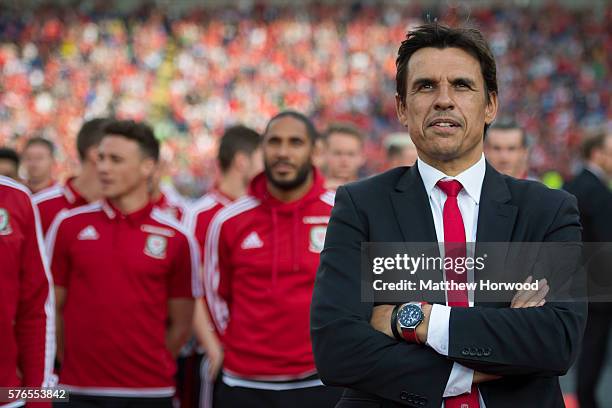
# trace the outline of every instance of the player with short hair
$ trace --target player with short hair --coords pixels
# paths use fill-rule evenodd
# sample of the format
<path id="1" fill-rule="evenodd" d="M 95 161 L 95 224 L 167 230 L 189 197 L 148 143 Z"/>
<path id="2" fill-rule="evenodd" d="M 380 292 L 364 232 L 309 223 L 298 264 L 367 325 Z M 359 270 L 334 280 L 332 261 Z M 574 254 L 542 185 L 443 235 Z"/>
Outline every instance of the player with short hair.
<path id="1" fill-rule="evenodd" d="M 6 147 L 0 147 L 0 175 L 10 178 L 17 181 L 19 180 L 18 170 L 19 171 L 20 158 L 18 154 L 14 149 Z"/>
<path id="2" fill-rule="evenodd" d="M 248 185 L 252 178 L 263 169 L 261 145 L 261 136 L 254 130 L 243 125 L 235 125 L 226 129 L 221 137 L 217 157 L 220 172 L 220 176 L 212 190 L 196 201 L 188 210 L 184 220 L 189 231 L 194 234 L 201 250 L 204 245 L 207 231 L 211 220 L 218 211 L 246 194 Z M 197 405 L 204 408 L 212 406 L 213 384 L 221 367 L 223 359 L 223 351 L 216 331 L 211 330 L 212 326 L 207 306 L 203 300 L 197 298 L 194 314 L 194 333 L 205 354 L 199 352 L 179 360 L 179 373 L 182 377 L 182 382 L 179 386 L 182 406 Z M 192 367 L 194 375 L 190 375 L 188 367 Z"/>
<path id="3" fill-rule="evenodd" d="M 62 212 L 54 221 L 47 236 L 47 248 L 52 260 L 52 269 L 56 283 L 57 310 L 64 323 L 58 336 L 63 339 L 64 350 L 59 382 L 70 391 L 70 402 L 60 407 L 172 407 L 176 356 L 191 332 L 193 299 L 201 294 L 201 285 L 198 270 L 199 255 L 196 243 L 182 226 L 153 206 L 149 192 L 150 182 L 158 162 L 159 144 L 148 125 L 132 121 L 112 121 L 106 125 L 98 149 L 97 169 L 104 199 L 99 202 Z"/>
<path id="4" fill-rule="evenodd" d="M 365 137 L 362 131 L 353 124 L 337 122 L 330 124 L 323 134 L 323 147 L 324 163 L 326 179 L 325 187 L 334 190 L 339 186 L 349 182 L 356 181 L 359 177 L 359 171 L 365 162 L 364 145 L 365 141 Z"/>
<path id="5" fill-rule="evenodd" d="M 325 189 L 323 177 L 311 164 L 317 132 L 311 121 L 301 113 L 285 110 L 270 120 L 263 135 L 264 172 L 255 177 L 250 185 L 249 194 L 221 210 L 213 218 L 207 232 L 204 259 L 206 297 L 213 320 L 221 335 L 225 353 L 222 379 L 215 402 L 215 407 L 333 407 L 339 398 L 338 390 L 322 386 L 314 364 L 309 333 L 309 309 L 315 275 L 335 194 Z"/>
<path id="6" fill-rule="evenodd" d="M 22 153 L 22 164 L 26 172 L 25 184 L 33 194 L 51 186 L 56 183 L 53 177 L 53 172 L 55 165 L 55 145 L 50 140 L 40 137 L 33 137 L 27 141 Z"/>
<path id="7" fill-rule="evenodd" d="M 43 190 L 34 195 L 33 199 L 40 212 L 43 232 L 46 233 L 53 220 L 62 209 L 69 209 L 84 205 L 101 198 L 101 189 L 96 170 L 97 152 L 97 147 L 104 134 L 104 128 L 111 120 L 106 118 L 97 118 L 85 122 L 77 134 L 76 145 L 81 165 L 80 173 L 75 177 L 69 178 L 64 185 L 58 184 Z"/>

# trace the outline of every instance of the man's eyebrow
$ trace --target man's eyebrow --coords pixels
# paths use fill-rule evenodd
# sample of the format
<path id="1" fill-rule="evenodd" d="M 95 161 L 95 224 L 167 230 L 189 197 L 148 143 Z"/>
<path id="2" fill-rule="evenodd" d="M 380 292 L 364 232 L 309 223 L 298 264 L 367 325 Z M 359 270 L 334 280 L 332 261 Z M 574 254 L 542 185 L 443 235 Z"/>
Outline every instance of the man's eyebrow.
<path id="1" fill-rule="evenodd" d="M 459 77 L 454 79 L 450 82 L 453 84 L 463 83 L 473 88 L 477 87 L 476 86 L 476 84 L 474 80 L 470 78 L 466 77 Z"/>
<path id="2" fill-rule="evenodd" d="M 417 78 L 413 80 L 411 88 L 414 88 L 422 85 L 435 83 L 437 81 L 433 79 L 425 77 L 420 77 L 422 78 Z"/>

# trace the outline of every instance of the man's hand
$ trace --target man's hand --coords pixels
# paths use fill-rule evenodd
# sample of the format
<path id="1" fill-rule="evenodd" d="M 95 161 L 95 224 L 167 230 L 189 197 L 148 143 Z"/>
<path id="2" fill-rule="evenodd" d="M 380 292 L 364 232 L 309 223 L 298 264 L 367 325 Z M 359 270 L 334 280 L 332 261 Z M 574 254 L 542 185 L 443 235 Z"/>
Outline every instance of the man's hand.
<path id="1" fill-rule="evenodd" d="M 390 337 L 394 338 L 390 325 L 391 315 L 394 305 L 380 305 L 373 308 L 372 316 L 370 322 L 372 327 Z"/>
<path id="2" fill-rule="evenodd" d="M 502 378 L 502 376 L 501 376 L 490 374 L 485 373 L 477 371 L 474 371 L 474 374 L 472 384 L 478 384 L 490 381 L 496 380 Z"/>
<path id="3" fill-rule="evenodd" d="M 209 360 L 208 375 L 210 379 L 214 382 L 216 379 L 221 368 L 223 363 L 224 355 L 223 349 L 219 341 L 214 342 L 210 342 L 207 346 L 206 350 L 206 354 Z"/>
<path id="4" fill-rule="evenodd" d="M 388 336 L 394 338 L 391 328 L 391 316 L 394 305 L 381 305 L 373 308 L 373 311 L 370 323 L 377 330 L 382 332 Z M 422 322 L 416 327 L 416 333 L 420 343 L 424 344 L 427 339 L 429 320 L 432 306 L 428 304 L 424 304 L 422 307 L 424 318 Z M 401 331 L 398 322 L 398 331 Z"/>
<path id="5" fill-rule="evenodd" d="M 511 304 L 511 308 L 519 308 L 538 307 L 543 306 L 546 302 L 545 298 L 548 293 L 550 289 L 547 283 L 546 279 L 541 279 L 538 283 L 538 290 L 535 291 L 531 290 L 519 290 L 515 295 L 512 300 Z M 532 282 L 532 276 L 529 276 L 524 283 L 528 284 Z"/>

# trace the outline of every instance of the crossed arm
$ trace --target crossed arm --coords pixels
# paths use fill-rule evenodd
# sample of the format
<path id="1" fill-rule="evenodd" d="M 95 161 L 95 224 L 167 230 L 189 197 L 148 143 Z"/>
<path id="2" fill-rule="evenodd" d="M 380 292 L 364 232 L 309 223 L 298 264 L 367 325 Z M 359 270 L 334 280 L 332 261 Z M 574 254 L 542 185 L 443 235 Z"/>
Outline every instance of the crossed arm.
<path id="1" fill-rule="evenodd" d="M 511 304 L 510 308 L 517 308 L 542 307 L 546 302 L 545 298 L 550 289 L 546 280 L 542 279 L 539 283 L 537 291 L 523 290 L 518 291 L 514 297 Z M 372 317 L 370 321 L 372 327 L 392 338 L 394 338 L 391 327 L 391 316 L 393 305 L 381 305 L 373 308 Z M 422 322 L 417 326 L 416 331 L 420 344 L 428 344 L 428 330 L 433 306 L 425 303 L 422 307 L 424 318 Z M 472 384 L 478 384 L 502 378 L 500 375 L 490 374 L 473 370 Z M 533 278 L 530 275 L 524 283 L 531 283 Z M 402 332 L 398 322 L 397 328 L 398 332 Z"/>

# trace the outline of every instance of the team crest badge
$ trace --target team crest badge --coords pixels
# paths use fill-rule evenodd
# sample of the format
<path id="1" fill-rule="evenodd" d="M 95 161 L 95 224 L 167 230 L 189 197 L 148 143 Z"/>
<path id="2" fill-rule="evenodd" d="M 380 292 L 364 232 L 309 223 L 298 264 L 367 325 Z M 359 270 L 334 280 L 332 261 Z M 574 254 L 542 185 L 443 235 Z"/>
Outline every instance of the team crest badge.
<path id="1" fill-rule="evenodd" d="M 310 242 L 309 249 L 311 252 L 320 253 L 323 249 L 325 240 L 326 232 L 326 226 L 316 226 L 311 228 L 310 233 Z"/>
<path id="2" fill-rule="evenodd" d="M 164 259 L 166 255 L 167 244 L 167 240 L 165 237 L 158 235 L 149 235 L 147 238 L 144 253 L 152 257 L 160 259 Z"/>
<path id="3" fill-rule="evenodd" d="M 0 208 L 0 235 L 9 235 L 12 231 L 9 220 L 9 215 L 7 210 L 3 208 Z"/>

